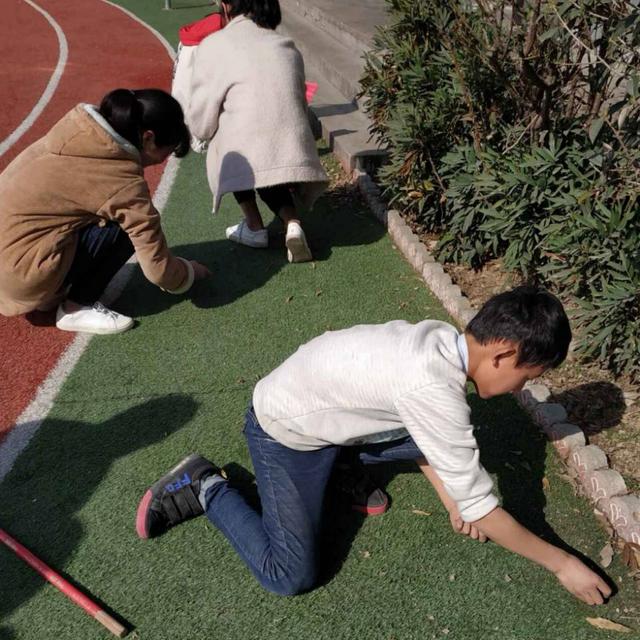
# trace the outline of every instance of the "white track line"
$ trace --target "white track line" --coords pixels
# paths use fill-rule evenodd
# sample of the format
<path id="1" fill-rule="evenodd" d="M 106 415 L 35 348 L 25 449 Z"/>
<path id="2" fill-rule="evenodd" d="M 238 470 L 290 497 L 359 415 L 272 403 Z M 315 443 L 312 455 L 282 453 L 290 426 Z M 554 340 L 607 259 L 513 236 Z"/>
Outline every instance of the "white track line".
<path id="1" fill-rule="evenodd" d="M 59 25 L 50 14 L 31 0 L 23 0 L 44 16 L 54 30 L 58 40 L 59 50 L 58 61 L 55 68 L 43 93 L 38 101 L 32 110 L 17 128 L 6 138 L 0 144 L 0 156 L 7 152 L 26 132 L 35 122 L 50 101 L 59 83 L 65 68 L 68 56 L 68 44 L 63 31 Z"/>
<path id="2" fill-rule="evenodd" d="M 156 37 L 163 45 L 167 51 L 170 58 L 174 60 L 176 56 L 176 52 L 172 46 L 161 33 L 154 28 L 143 21 L 136 15 L 127 9 L 109 0 L 101 0 L 102 2 L 120 10 L 134 20 L 142 25 L 154 34 Z"/>
<path id="3" fill-rule="evenodd" d="M 33 400 L 18 418 L 15 424 L 0 446 L 0 483 L 11 470 L 20 453 L 25 449 L 47 416 L 63 384 L 89 344 L 92 336 L 88 334 L 76 334 L 75 338 L 63 353 L 56 364 L 39 387 Z M 166 206 L 179 166 L 179 160 L 172 155 L 166 164 L 162 177 L 154 194 L 154 205 L 161 214 Z M 130 277 L 135 260 L 135 253 L 131 260 L 125 265 L 111 282 L 104 295 L 105 300 L 113 300 L 121 293 Z M 118 8 L 144 26 L 155 35 L 166 48 L 170 58 L 174 59 L 175 53 L 172 47 L 161 34 L 125 9 L 106 0 L 101 1 Z"/>

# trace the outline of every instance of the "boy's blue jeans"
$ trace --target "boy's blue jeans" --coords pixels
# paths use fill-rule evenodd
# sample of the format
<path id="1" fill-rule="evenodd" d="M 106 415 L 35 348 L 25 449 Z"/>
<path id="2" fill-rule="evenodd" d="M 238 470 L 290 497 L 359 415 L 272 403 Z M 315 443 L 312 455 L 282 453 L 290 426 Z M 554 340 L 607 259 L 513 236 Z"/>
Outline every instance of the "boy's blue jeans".
<path id="1" fill-rule="evenodd" d="M 256 481 L 262 507 L 261 515 L 248 505 L 240 493 L 226 482 L 215 483 L 206 493 L 206 516 L 224 534 L 264 588 L 280 595 L 292 595 L 309 589 L 315 584 L 317 572 L 316 549 L 321 520 L 325 489 L 341 447 L 329 446 L 315 451 L 301 451 L 290 449 L 279 443 L 263 431 L 251 406 L 247 412 L 244 431 L 254 467 Z M 389 461 L 420 459 L 423 455 L 410 437 L 389 442 L 358 447 L 360 460 L 367 464 Z"/>

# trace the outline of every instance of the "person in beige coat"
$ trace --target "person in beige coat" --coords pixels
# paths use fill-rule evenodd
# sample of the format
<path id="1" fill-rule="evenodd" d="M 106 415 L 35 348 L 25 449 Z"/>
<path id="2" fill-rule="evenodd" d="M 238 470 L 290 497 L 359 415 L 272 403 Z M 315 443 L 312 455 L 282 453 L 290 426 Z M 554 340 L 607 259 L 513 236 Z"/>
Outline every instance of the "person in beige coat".
<path id="1" fill-rule="evenodd" d="M 143 172 L 144 167 L 163 162 L 173 151 L 178 157 L 188 152 L 190 136 L 179 104 L 166 92 L 154 89 L 138 90 L 118 89 L 105 96 L 99 108 L 81 103 L 68 113 L 42 138 L 23 151 L 0 175 L 0 313 L 8 317 L 57 306 L 56 326 L 63 330 L 105 334 L 125 331 L 133 325 L 133 319 L 106 308 L 97 301 L 111 279 L 134 252 L 145 275 L 152 282 L 170 293 L 184 293 L 195 280 L 209 275 L 208 269 L 199 263 L 174 256 L 169 250 Z"/>
<path id="2" fill-rule="evenodd" d="M 210 141 L 207 153 L 207 174 L 213 197 L 213 211 L 217 210 L 223 194 L 233 192 L 245 216 L 241 223 L 228 228 L 226 234 L 229 239 L 253 247 L 267 247 L 268 237 L 256 201 L 255 190 L 286 226 L 286 244 L 289 262 L 300 262 L 313 259 L 299 220 L 298 210 L 311 208 L 328 183 L 327 176 L 320 162 L 308 117 L 303 59 L 292 40 L 274 32 L 281 19 L 278 0 L 231 0 L 220 3 L 227 24 L 225 28 L 205 38 L 198 46 L 193 59 L 190 89 L 186 98 L 185 118 L 193 136 L 200 141 Z"/>

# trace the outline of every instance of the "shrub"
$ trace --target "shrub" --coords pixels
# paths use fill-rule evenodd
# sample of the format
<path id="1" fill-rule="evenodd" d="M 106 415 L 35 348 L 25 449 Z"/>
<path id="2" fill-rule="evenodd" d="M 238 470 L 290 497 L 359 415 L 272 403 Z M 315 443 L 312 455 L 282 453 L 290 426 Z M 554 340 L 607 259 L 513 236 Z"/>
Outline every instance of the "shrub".
<path id="1" fill-rule="evenodd" d="M 640 376 L 638 309 L 640 305 L 640 209 L 640 154 L 638 150 L 640 115 L 640 13 L 631 1 L 567 0 L 553 3 L 536 0 L 508 3 L 389 0 L 393 23 L 379 32 L 367 61 L 363 87 L 373 124 L 372 133 L 391 149 L 390 161 L 378 176 L 393 204 L 428 231 L 440 233 L 440 257 L 480 268 L 488 260 L 502 256 L 507 268 L 519 271 L 524 278 L 552 285 L 565 299 L 573 299 L 581 354 L 607 364 L 614 372 Z"/>

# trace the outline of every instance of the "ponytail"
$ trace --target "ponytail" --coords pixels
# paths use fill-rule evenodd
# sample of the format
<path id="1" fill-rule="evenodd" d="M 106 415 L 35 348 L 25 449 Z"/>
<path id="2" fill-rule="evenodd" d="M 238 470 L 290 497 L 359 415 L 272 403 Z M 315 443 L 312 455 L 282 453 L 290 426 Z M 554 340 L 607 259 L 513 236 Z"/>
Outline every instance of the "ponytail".
<path id="1" fill-rule="evenodd" d="M 99 111 L 116 132 L 141 151 L 142 145 L 142 136 L 145 131 L 153 131 L 156 147 L 173 147 L 176 157 L 183 157 L 189 150 L 190 136 L 180 104 L 167 92 L 157 89 L 132 90 L 128 89 L 116 89 L 105 96 L 100 104 Z"/>
<path id="2" fill-rule="evenodd" d="M 255 22 L 259 27 L 275 30 L 281 21 L 281 12 L 279 0 L 223 0 L 229 7 L 229 17 L 233 18 L 239 15 L 245 15 Z"/>
<path id="3" fill-rule="evenodd" d="M 114 129 L 119 134 L 138 149 L 142 147 L 142 111 L 141 106 L 136 97 L 134 91 L 127 89 L 116 89 L 105 96 L 102 101 L 99 108 L 100 113 Z"/>

